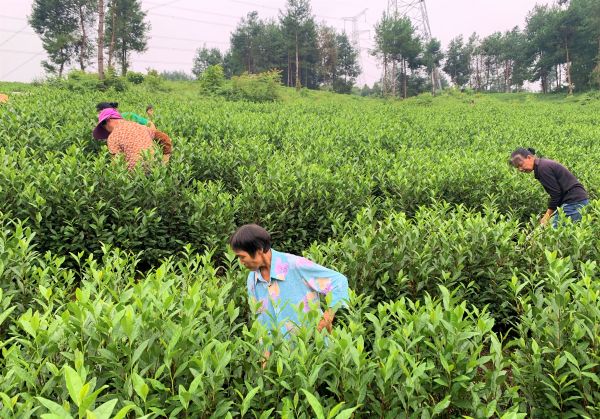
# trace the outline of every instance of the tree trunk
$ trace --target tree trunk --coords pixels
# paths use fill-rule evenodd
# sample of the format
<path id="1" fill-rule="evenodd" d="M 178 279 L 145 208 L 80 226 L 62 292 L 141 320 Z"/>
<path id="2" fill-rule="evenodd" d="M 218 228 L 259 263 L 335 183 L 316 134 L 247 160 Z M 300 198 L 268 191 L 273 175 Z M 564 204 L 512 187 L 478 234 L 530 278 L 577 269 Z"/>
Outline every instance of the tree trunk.
<path id="1" fill-rule="evenodd" d="M 506 93 L 510 93 L 510 73 L 509 62 L 507 59 L 505 62 L 505 89 Z"/>
<path id="2" fill-rule="evenodd" d="M 545 69 L 541 70 L 539 71 L 541 71 L 541 75 L 542 89 L 544 94 L 547 94 L 548 92 L 547 79 L 547 73 Z"/>
<path id="3" fill-rule="evenodd" d="M 113 66 L 114 40 L 114 35 L 116 30 L 115 25 L 115 12 L 116 0 L 112 0 L 112 27 L 111 40 L 109 53 L 109 57 L 108 66 L 111 67 Z"/>
<path id="4" fill-rule="evenodd" d="M 126 51 L 125 42 L 122 42 L 122 60 L 121 64 L 122 68 L 122 76 L 126 76 L 127 70 L 127 64 Z"/>
<path id="5" fill-rule="evenodd" d="M 433 97 L 436 97 L 436 69 L 435 64 L 432 68 L 432 73 L 431 71 L 432 77 L 432 93 Z"/>
<path id="6" fill-rule="evenodd" d="M 84 60 L 84 56 L 86 40 L 86 36 L 83 11 L 81 4 L 79 5 L 80 19 L 80 20 L 82 32 L 82 38 L 80 56 L 80 62 L 81 70 L 85 70 Z"/>
<path id="7" fill-rule="evenodd" d="M 63 77 L 62 76 L 62 75 L 64 68 L 64 60 L 61 64 L 59 71 L 59 78 Z"/>
<path id="8" fill-rule="evenodd" d="M 571 80 L 570 70 L 569 55 L 568 45 L 566 35 L 565 36 L 565 42 L 566 54 L 567 72 L 569 87 L 569 94 L 570 96 L 573 92 L 573 88 Z"/>
<path id="9" fill-rule="evenodd" d="M 480 87 L 479 70 L 479 57 L 476 57 L 476 92 L 478 92 L 480 91 Z"/>
<path id="10" fill-rule="evenodd" d="M 384 56 L 384 78 L 383 82 L 384 96 L 387 96 L 387 57 Z"/>
<path id="11" fill-rule="evenodd" d="M 395 97 L 395 89 L 396 85 L 395 74 L 395 69 L 396 65 L 395 58 L 392 62 L 392 98 L 394 101 Z"/>
<path id="12" fill-rule="evenodd" d="M 296 91 L 298 91 L 300 86 L 299 69 L 299 64 L 298 45 L 298 36 L 296 32 L 296 87 Z"/>
<path id="13" fill-rule="evenodd" d="M 404 61 L 404 69 L 403 73 L 404 81 L 404 97 L 406 100 L 407 96 L 407 76 L 406 72 L 407 70 L 406 65 L 406 61 Z"/>
<path id="14" fill-rule="evenodd" d="M 104 57 L 103 53 L 104 45 L 103 41 L 104 33 L 104 0 L 99 0 L 99 12 L 98 35 L 98 74 L 100 80 L 104 79 Z"/>

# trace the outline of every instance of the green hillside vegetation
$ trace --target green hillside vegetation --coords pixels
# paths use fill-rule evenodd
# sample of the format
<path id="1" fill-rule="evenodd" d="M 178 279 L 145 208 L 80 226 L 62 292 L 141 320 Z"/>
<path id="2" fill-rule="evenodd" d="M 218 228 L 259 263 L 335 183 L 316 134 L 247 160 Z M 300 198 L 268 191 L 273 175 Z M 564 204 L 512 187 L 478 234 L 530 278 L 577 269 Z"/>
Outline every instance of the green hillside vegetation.
<path id="1" fill-rule="evenodd" d="M 401 101 L 281 87 L 280 100 L 256 103 L 207 92 L 200 82 L 131 83 L 125 91 L 78 90 L 67 82 L 37 86 L 0 82 L 0 90 L 11 98 L 0 106 L 0 393 L 2 418 L 230 418 L 568 418 L 597 418 L 600 413 L 600 275 L 597 264 L 600 257 L 599 101 L 597 94 L 484 94 L 450 89 L 434 99 L 429 93 Z M 314 307 L 302 317 L 298 332 L 287 338 L 261 327 L 247 298 L 246 276 L 226 242 L 239 225 L 256 222 L 272 233 L 276 250 L 300 254 L 346 275 L 352 290 L 348 310 L 339 310 L 332 334 L 315 332 L 319 314 Z M 119 101 L 119 110 L 142 113 L 149 102 L 155 107 L 154 124 L 172 138 L 173 150 L 168 165 L 149 160 L 149 170 L 128 172 L 122 159 L 112 165 L 105 141 L 92 140 L 96 102 Z M 543 229 L 531 235 L 549 199 L 538 182 L 508 166 L 509 152 L 520 146 L 537 148 L 539 155 L 562 162 L 585 186 L 592 201 L 579 225 Z M 264 369 L 264 348 L 272 347 Z"/>

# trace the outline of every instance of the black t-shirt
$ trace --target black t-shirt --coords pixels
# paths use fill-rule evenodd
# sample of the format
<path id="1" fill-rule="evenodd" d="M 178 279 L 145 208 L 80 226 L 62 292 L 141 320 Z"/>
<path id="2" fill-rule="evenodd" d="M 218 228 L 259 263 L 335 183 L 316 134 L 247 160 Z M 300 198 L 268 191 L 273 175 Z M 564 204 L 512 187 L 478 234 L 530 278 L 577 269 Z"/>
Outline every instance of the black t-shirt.
<path id="1" fill-rule="evenodd" d="M 547 208 L 554 211 L 563 204 L 574 203 L 588 199 L 588 195 L 582 184 L 581 185 L 571 172 L 558 162 L 548 159 L 544 159 L 536 158 L 534 165 L 535 178 L 538 179 L 546 191 L 551 197 Z"/>

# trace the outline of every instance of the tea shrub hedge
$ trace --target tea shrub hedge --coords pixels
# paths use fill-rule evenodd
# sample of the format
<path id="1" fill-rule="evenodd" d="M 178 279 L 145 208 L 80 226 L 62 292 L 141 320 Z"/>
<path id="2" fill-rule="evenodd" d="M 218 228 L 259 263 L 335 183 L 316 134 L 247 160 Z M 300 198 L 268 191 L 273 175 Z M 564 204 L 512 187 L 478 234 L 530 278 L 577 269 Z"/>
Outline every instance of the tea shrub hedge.
<path id="1" fill-rule="evenodd" d="M 0 417 L 7 418 L 308 418 L 596 418 L 600 417 L 599 343 L 600 293 L 598 270 L 600 201 L 591 202 L 580 225 L 531 232 L 548 199 L 538 183 L 508 167 L 507 156 L 517 146 L 528 145 L 570 167 L 595 199 L 598 193 L 597 107 L 529 102 L 517 106 L 493 102 L 473 108 L 445 100 L 426 106 L 405 101 L 400 106 L 374 102 L 265 104 L 211 101 L 182 102 L 164 95 L 149 97 L 135 90 L 113 95 L 122 110 L 138 110 L 151 101 L 157 110 L 155 124 L 173 138 L 174 150 L 169 164 L 130 174 L 121 160 L 112 166 L 103 143 L 91 139 L 95 103 L 107 99 L 99 94 L 82 95 L 40 86 L 0 107 L 0 365 Z M 347 275 L 352 291 L 348 309 L 339 311 L 332 335 L 315 332 L 318 314 L 314 308 L 303 316 L 302 328 L 288 340 L 258 324 L 247 301 L 244 273 L 225 242 L 238 225 L 254 221 L 272 231 L 276 249 L 300 253 Z M 264 347 L 272 347 L 264 370 Z"/>

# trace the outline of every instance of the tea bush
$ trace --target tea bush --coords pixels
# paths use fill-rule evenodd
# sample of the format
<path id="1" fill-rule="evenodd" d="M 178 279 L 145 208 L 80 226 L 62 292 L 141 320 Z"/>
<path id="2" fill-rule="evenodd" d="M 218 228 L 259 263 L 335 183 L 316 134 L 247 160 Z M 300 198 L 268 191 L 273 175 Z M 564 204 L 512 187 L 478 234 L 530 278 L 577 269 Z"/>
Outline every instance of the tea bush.
<path id="1" fill-rule="evenodd" d="M 0 417 L 9 418 L 251 418 L 485 418 L 600 417 L 598 269 L 600 202 L 592 200 L 580 225 L 532 232 L 548 198 L 537 181 L 508 167 L 508 154 L 518 146 L 534 146 L 541 155 L 563 162 L 582 182 L 594 200 L 599 196 L 597 104 L 527 102 L 517 105 L 486 100 L 474 107 L 443 98 L 426 103 L 328 102 L 265 103 L 179 100 L 159 91 L 152 96 L 137 87 L 121 93 L 78 93 L 48 86 L 33 86 L 0 107 L 0 346 Z M 302 254 L 347 275 L 352 291 L 348 310 L 340 310 L 331 336 L 315 332 L 318 312 L 302 313 L 298 332 L 287 340 L 257 323 L 246 296 L 245 277 L 225 242 L 237 226 L 256 221 L 272 232 L 275 249 Z M 91 139 L 97 101 L 118 101 L 123 112 L 154 103 L 157 128 L 169 134 L 175 147 L 168 165 L 153 163 L 148 171 L 127 172 L 123 160 L 111 164 L 104 142 Z M 263 370 L 265 346 L 273 349 Z"/>

